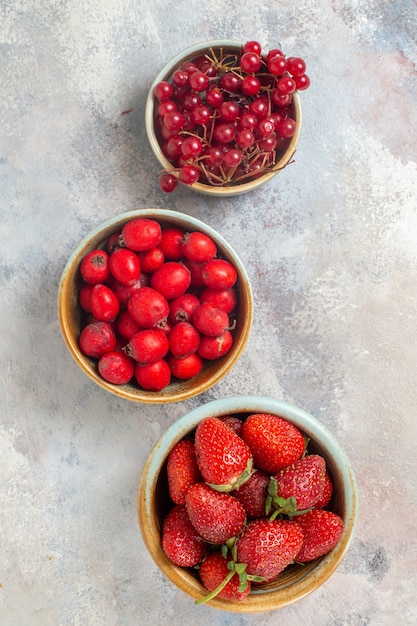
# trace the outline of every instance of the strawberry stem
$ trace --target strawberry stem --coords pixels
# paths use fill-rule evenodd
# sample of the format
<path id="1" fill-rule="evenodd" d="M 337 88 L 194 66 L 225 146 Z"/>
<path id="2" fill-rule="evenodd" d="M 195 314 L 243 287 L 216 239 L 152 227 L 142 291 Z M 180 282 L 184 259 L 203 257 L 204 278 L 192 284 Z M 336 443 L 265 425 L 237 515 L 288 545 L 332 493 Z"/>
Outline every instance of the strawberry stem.
<path id="1" fill-rule="evenodd" d="M 235 573 L 235 571 L 230 571 L 220 584 L 220 585 L 207 595 L 195 601 L 195 604 L 199 605 L 205 603 L 209 601 L 218 595 L 224 588 L 232 578 Z"/>
<path id="2" fill-rule="evenodd" d="M 245 469 L 242 473 L 233 483 L 219 484 L 211 483 L 207 483 L 208 486 L 215 490 L 219 492 L 226 492 L 226 493 L 239 488 L 246 482 L 247 482 L 254 472 L 253 465 L 253 458 L 249 458 Z"/>

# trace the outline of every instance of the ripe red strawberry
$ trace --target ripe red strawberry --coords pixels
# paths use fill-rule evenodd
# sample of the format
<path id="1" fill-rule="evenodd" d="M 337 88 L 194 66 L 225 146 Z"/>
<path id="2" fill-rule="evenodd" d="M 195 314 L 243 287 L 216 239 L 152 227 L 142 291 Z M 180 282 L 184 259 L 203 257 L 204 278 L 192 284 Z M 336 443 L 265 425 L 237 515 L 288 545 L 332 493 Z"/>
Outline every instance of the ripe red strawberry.
<path id="1" fill-rule="evenodd" d="M 230 428 L 239 436 L 241 436 L 241 434 L 243 426 L 243 421 L 238 417 L 234 415 L 223 415 L 225 416 L 220 416 L 218 419 L 224 423 Z"/>
<path id="2" fill-rule="evenodd" d="M 185 498 L 185 503 L 189 517 L 194 527 L 204 540 L 216 544 L 221 544 L 234 537 L 241 531 L 246 521 L 246 514 L 244 509 L 238 500 L 229 494 L 216 491 L 204 483 L 195 483 L 188 488 Z"/>
<path id="3" fill-rule="evenodd" d="M 192 440 L 185 439 L 178 442 L 171 451 L 167 460 L 167 477 L 170 497 L 175 504 L 184 504 L 185 500 L 185 493 L 190 485 L 201 481 L 202 479 L 197 463 L 194 444 Z"/>
<path id="4" fill-rule="evenodd" d="M 284 418 L 270 414 L 252 414 L 245 420 L 242 431 L 242 437 L 249 447 L 254 459 L 254 464 L 257 468 L 273 474 L 300 459 L 304 452 L 305 444 L 303 435 L 299 429 Z"/>
<path id="5" fill-rule="evenodd" d="M 164 551 L 167 556 L 174 564 L 184 567 L 192 567 L 201 562 L 208 550 L 208 544 L 200 537 L 190 521 L 185 505 L 175 505 L 169 512 L 164 519 L 162 527 L 162 546 Z"/>
<path id="6" fill-rule="evenodd" d="M 238 489 L 233 492 L 233 494 L 240 502 L 244 508 L 249 519 L 250 518 L 254 518 L 265 517 L 266 513 L 266 507 L 267 489 L 270 479 L 268 475 L 260 470 L 255 470 L 251 477 Z"/>
<path id="7" fill-rule="evenodd" d="M 199 571 L 200 578 L 204 586 L 208 591 L 213 592 L 221 587 L 217 593 L 206 596 L 201 600 L 197 601 L 197 605 L 207 601 L 216 595 L 220 598 L 229 600 L 242 601 L 246 598 L 251 589 L 251 584 L 249 579 L 243 591 L 241 589 L 241 582 L 239 573 L 236 569 L 236 565 L 239 570 L 238 565 L 224 557 L 220 551 L 209 553 L 201 565 Z"/>
<path id="8" fill-rule="evenodd" d="M 326 508 L 329 504 L 331 500 L 333 493 L 333 483 L 332 479 L 327 471 L 326 471 L 325 475 L 323 491 L 321 496 L 314 506 L 315 509 L 322 509 Z"/>
<path id="9" fill-rule="evenodd" d="M 304 534 L 304 539 L 301 548 L 296 557 L 296 562 L 308 562 L 326 554 L 336 546 L 342 536 L 344 528 L 344 523 L 341 517 L 335 513 L 330 511 L 314 509 L 306 513 L 297 517 L 296 522 L 302 530 Z"/>
<path id="10" fill-rule="evenodd" d="M 299 552 L 303 542 L 303 532 L 300 525 L 293 521 L 284 519 L 271 521 L 267 518 L 252 520 L 244 529 L 237 541 L 236 546 L 238 563 L 247 563 L 247 574 L 261 576 L 266 581 L 272 581 L 293 561 Z"/>
<path id="11" fill-rule="evenodd" d="M 237 488 L 247 480 L 252 472 L 253 460 L 251 453 L 247 445 L 239 436 L 217 417 L 210 417 L 202 420 L 197 427 L 195 435 L 195 447 L 198 465 L 205 482 L 219 491 L 229 491 Z"/>
<path id="12" fill-rule="evenodd" d="M 313 508 L 321 496 L 323 491 L 326 471 L 326 464 L 323 456 L 312 454 L 303 457 L 291 465 L 274 475 L 277 482 L 277 496 L 284 498 L 288 498 L 292 496 L 296 499 L 296 509 L 297 511 Z"/>

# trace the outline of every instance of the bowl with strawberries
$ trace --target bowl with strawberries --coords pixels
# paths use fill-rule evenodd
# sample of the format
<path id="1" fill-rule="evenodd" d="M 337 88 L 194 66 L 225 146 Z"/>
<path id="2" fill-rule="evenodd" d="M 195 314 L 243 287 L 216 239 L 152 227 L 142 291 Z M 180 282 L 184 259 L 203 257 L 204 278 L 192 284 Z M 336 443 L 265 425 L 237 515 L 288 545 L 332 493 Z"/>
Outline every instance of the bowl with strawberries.
<path id="1" fill-rule="evenodd" d="M 166 403 L 184 400 L 206 391 L 229 373 L 240 357 L 249 338 L 253 314 L 253 298 L 248 274 L 237 253 L 222 235 L 205 223 L 189 215 L 165 209 L 145 208 L 118 215 L 101 224 L 85 236 L 72 253 L 62 273 L 58 295 L 58 316 L 64 340 L 73 358 L 85 374 L 102 388 L 122 398 L 144 403 Z"/>
<path id="2" fill-rule="evenodd" d="M 303 410 L 276 399 L 257 396 L 239 396 L 214 400 L 197 407 L 172 424 L 153 448 L 143 468 L 138 491 L 138 520 L 143 540 L 152 558 L 168 579 L 198 604 L 205 604 L 231 612 L 252 612 L 272 610 L 294 603 L 317 589 L 332 575 L 346 555 L 353 537 L 357 518 L 358 496 L 353 468 L 343 449 L 328 429 L 315 418 Z"/>
<path id="3" fill-rule="evenodd" d="M 229 197 L 251 191 L 268 182 L 292 161 L 299 140 L 302 119 L 300 93 L 309 87 L 310 83 L 303 57 L 286 55 L 280 48 L 263 48 L 260 42 L 254 40 L 243 42 L 224 40 L 213 40 L 196 44 L 178 53 L 159 71 L 150 88 L 145 109 L 145 126 L 150 146 L 161 167 L 158 183 L 164 192 L 172 192 L 181 184 L 198 192 L 216 197 Z"/>

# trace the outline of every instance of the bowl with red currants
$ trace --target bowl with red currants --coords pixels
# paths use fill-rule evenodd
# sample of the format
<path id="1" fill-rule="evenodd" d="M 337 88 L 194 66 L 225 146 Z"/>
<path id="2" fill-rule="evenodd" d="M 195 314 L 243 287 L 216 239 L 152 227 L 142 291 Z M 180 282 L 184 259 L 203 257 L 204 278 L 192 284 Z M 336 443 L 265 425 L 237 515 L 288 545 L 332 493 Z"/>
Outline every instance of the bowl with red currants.
<path id="1" fill-rule="evenodd" d="M 336 570 L 346 555 L 354 535 L 357 520 L 358 496 L 356 481 L 351 463 L 339 442 L 319 420 L 302 409 L 277 399 L 259 396 L 238 396 L 218 399 L 199 405 L 171 425 L 152 449 L 141 473 L 137 500 L 139 527 L 145 544 L 153 560 L 168 579 L 199 605 L 204 604 L 227 611 L 246 613 L 273 610 L 294 603 L 319 588 Z"/>
<path id="2" fill-rule="evenodd" d="M 62 273 L 58 294 L 58 316 L 64 340 L 73 358 L 87 376 L 103 388 L 123 398 L 143 403 L 168 403 L 187 399 L 205 391 L 228 374 L 240 357 L 248 341 L 253 317 L 253 297 L 248 275 L 237 253 L 223 237 L 208 225 L 191 216 L 167 209 L 145 208 L 111 218 L 86 235 L 72 253 Z"/>
<path id="3" fill-rule="evenodd" d="M 145 126 L 150 146 L 161 167 L 158 180 L 160 188 L 166 192 L 174 192 L 180 182 L 198 192 L 219 197 L 233 196 L 250 191 L 269 181 L 280 171 L 293 161 L 301 129 L 302 116 L 299 92 L 308 88 L 310 84 L 305 62 L 301 57 L 287 56 L 278 48 L 263 51 L 260 43 L 254 40 L 243 43 L 224 40 L 216 40 L 193 45 L 171 59 L 155 78 L 149 91 L 145 109 Z"/>

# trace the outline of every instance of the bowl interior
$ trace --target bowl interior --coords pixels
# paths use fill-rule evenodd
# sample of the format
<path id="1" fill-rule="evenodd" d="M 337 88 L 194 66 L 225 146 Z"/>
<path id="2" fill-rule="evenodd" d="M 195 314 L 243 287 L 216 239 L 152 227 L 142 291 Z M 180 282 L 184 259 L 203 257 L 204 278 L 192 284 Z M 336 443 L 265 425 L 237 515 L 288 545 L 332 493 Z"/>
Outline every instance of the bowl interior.
<path id="1" fill-rule="evenodd" d="M 172 166 L 164 154 L 155 127 L 155 122 L 157 103 L 153 94 L 155 86 L 161 81 L 169 80 L 173 72 L 180 67 L 183 63 L 203 54 L 214 54 L 218 57 L 220 52 L 236 54 L 240 52 L 242 44 L 238 42 L 226 40 L 215 40 L 201 43 L 190 47 L 184 50 L 171 59 L 158 74 L 151 85 L 146 102 L 145 113 L 145 123 L 148 140 L 154 155 L 164 169 L 171 170 Z M 300 95 L 295 91 L 292 105 L 293 117 L 297 123 L 296 131 L 293 137 L 289 138 L 277 154 L 275 167 L 258 178 L 235 184 L 230 184 L 222 186 L 213 186 L 200 181 L 191 185 L 191 189 L 207 195 L 213 195 L 219 197 L 224 197 L 237 195 L 251 191 L 270 180 L 291 161 L 294 155 L 301 131 L 302 117 Z"/>
<path id="2" fill-rule="evenodd" d="M 289 567 L 273 582 L 266 585 L 252 585 L 251 592 L 244 602 L 230 602 L 217 597 L 210 601 L 211 606 L 229 611 L 248 612 L 271 610 L 295 602 L 311 592 L 326 581 L 338 566 L 343 558 L 351 541 L 357 514 L 357 493 L 354 475 L 348 459 L 330 433 L 311 416 L 284 403 L 271 399 L 259 398 L 255 396 L 214 401 L 196 409 L 172 426 L 153 449 L 143 471 L 138 494 L 138 515 L 143 538 L 152 557 L 169 579 L 194 599 L 201 598 L 207 593 L 192 569 L 178 568 L 168 560 L 161 547 L 161 523 L 171 505 L 167 485 L 166 462 L 170 449 L 186 435 L 191 436 L 200 420 L 210 415 L 218 416 L 233 413 L 243 418 L 254 412 L 270 412 L 288 419 L 294 423 L 310 438 L 309 451 L 320 454 L 326 459 L 327 467 L 334 483 L 334 494 L 329 508 L 341 516 L 345 525 L 344 533 L 338 545 L 327 555 L 304 565 L 295 564 Z"/>
<path id="3" fill-rule="evenodd" d="M 82 370 L 101 387 L 119 396 L 135 401 L 150 403 L 166 403 L 184 400 L 203 392 L 215 384 L 229 372 L 240 356 L 249 337 L 253 314 L 253 299 L 248 275 L 237 254 L 225 240 L 209 226 L 190 216 L 165 209 L 145 209 L 126 213 L 103 224 L 89 234 L 78 246 L 68 261 L 61 278 L 58 296 L 58 315 L 64 339 L 71 354 Z M 81 282 L 79 268 L 84 255 L 94 249 L 102 247 L 113 233 L 119 232 L 125 223 L 132 219 L 140 216 L 154 218 L 164 227 L 168 225 L 180 227 L 186 230 L 200 230 L 213 238 L 218 246 L 219 255 L 233 263 L 236 268 L 238 277 L 236 285 L 238 300 L 235 311 L 236 323 L 233 346 L 225 356 L 215 361 L 206 361 L 201 372 L 192 379 L 184 381 L 173 378 L 169 386 L 159 392 L 154 392 L 143 390 L 133 382 L 125 385 L 115 385 L 107 382 L 97 372 L 96 361 L 82 354 L 78 346 L 78 341 L 83 322 L 84 316 L 78 301 Z"/>

